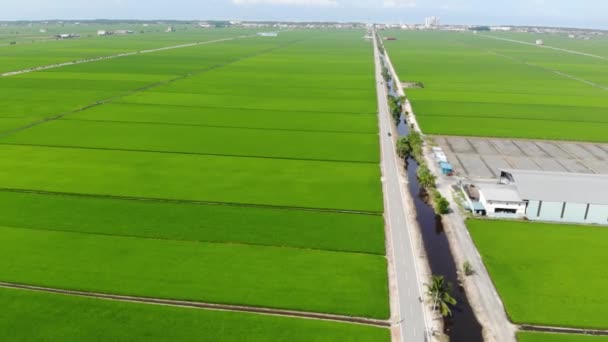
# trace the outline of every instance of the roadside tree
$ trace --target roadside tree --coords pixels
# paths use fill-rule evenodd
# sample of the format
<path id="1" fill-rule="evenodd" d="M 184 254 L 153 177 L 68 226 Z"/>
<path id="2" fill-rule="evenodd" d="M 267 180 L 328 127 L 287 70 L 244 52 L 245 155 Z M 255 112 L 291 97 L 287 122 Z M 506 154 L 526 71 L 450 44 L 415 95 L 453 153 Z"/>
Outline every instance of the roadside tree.
<path id="1" fill-rule="evenodd" d="M 451 296 L 452 287 L 451 283 L 446 281 L 443 275 L 433 275 L 431 284 L 426 284 L 427 288 L 427 294 L 431 299 L 433 306 L 433 310 L 438 310 L 443 317 L 452 316 L 452 307 L 457 304 L 456 299 Z"/>

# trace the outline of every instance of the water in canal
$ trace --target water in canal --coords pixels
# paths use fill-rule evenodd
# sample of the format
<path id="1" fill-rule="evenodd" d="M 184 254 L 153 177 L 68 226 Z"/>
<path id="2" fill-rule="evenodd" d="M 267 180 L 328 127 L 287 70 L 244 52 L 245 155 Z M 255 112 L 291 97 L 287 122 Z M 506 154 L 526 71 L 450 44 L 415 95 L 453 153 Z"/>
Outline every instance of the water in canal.
<path id="1" fill-rule="evenodd" d="M 473 312 L 463 288 L 458 285 L 457 268 L 454 258 L 449 247 L 449 242 L 444 232 L 441 217 L 435 214 L 434 208 L 425 202 L 426 195 L 419 183 L 417 177 L 418 163 L 413 158 L 409 158 L 406 165 L 408 177 L 408 189 L 412 196 L 417 214 L 417 219 L 421 232 L 424 245 L 432 273 L 436 275 L 443 275 L 453 286 L 452 296 L 459 302 L 453 310 L 453 316 L 445 321 L 446 333 L 452 342 L 483 342 L 481 327 Z M 409 134 L 409 128 L 403 114 L 397 128 L 400 136 L 405 136 Z M 394 94 L 393 89 L 389 89 L 390 93 Z"/>
<path id="2" fill-rule="evenodd" d="M 451 342 L 483 342 L 481 327 L 476 318 L 469 303 L 464 289 L 458 286 L 457 268 L 452 254 L 449 247 L 449 242 L 444 232 L 440 216 L 436 215 L 433 208 L 425 200 L 426 194 L 421 188 L 416 175 L 418 163 L 410 157 L 407 162 L 408 188 L 413 198 L 417 216 L 417 221 L 419 225 L 431 270 L 434 275 L 443 275 L 453 286 L 452 296 L 459 302 L 453 310 L 453 316 L 445 321 L 446 332 L 450 337 Z"/>

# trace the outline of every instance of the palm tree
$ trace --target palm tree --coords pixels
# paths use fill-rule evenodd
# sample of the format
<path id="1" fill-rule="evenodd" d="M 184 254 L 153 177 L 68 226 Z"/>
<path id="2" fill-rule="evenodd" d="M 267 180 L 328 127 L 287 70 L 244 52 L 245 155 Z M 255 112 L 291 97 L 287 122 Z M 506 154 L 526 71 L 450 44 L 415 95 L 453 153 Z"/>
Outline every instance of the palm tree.
<path id="1" fill-rule="evenodd" d="M 431 299 L 433 303 L 433 310 L 439 310 L 443 317 L 451 316 L 452 314 L 451 306 L 455 306 L 457 302 L 456 299 L 451 296 L 452 284 L 446 281 L 443 275 L 433 275 L 431 284 L 426 284 L 427 290 L 427 294 Z"/>

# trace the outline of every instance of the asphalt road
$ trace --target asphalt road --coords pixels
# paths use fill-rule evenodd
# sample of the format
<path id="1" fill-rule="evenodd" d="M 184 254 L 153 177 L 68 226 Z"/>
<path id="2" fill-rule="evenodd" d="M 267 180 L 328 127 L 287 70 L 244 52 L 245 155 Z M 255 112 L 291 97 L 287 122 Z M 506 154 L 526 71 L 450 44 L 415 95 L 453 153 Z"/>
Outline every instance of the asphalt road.
<path id="1" fill-rule="evenodd" d="M 383 185 L 385 208 L 385 219 L 392 248 L 392 255 L 394 262 L 394 278 L 396 291 L 391 294 L 397 297 L 393 308 L 393 316 L 400 331 L 400 340 L 408 342 L 427 341 L 427 328 L 423 304 L 419 299 L 424 297 L 421 284 L 425 282 L 419 279 L 412 239 L 409 230 L 415 227 L 408 227 L 405 207 L 406 185 L 399 169 L 401 165 L 395 152 L 395 144 L 393 138 L 387 134 L 393 131 L 393 126 L 387 99 L 387 92 L 382 79 L 380 58 L 376 43 L 374 39 L 377 89 L 381 145 Z"/>
<path id="2" fill-rule="evenodd" d="M 452 252 L 458 265 L 469 260 L 476 272 L 476 276 L 464 278 L 465 286 L 469 300 L 474 309 L 477 318 L 483 327 L 485 340 L 491 342 L 515 342 L 515 334 L 516 328 L 509 320 L 501 300 L 467 229 L 465 224 L 465 220 L 460 211 L 456 210 L 444 217 L 444 223 Z M 449 200 L 452 208 L 458 207 L 451 193 L 451 186 L 455 184 L 457 180 L 451 177 L 442 176 L 440 171 L 433 159 L 431 149 L 427 146 L 424 150 L 424 157 L 432 172 L 438 176 L 437 186 L 442 195 Z M 408 123 L 414 125 L 416 131 L 421 132 L 410 102 L 406 100 L 406 111 L 411 114 L 408 117 Z M 392 74 L 396 74 L 391 62 L 389 68 Z M 403 95 L 403 89 L 399 90 L 398 94 Z M 390 58 L 385 58 L 390 62 Z M 397 83 L 399 88 L 399 79 Z"/>

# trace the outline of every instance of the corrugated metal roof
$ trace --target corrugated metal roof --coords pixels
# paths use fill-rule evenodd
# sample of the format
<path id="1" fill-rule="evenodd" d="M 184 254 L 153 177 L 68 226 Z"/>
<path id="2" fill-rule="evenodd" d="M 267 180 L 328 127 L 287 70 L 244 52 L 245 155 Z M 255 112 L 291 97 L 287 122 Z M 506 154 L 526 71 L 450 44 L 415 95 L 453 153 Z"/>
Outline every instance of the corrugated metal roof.
<path id="1" fill-rule="evenodd" d="M 538 200 L 556 202 L 585 203 L 596 204 L 608 204 L 608 175 L 603 175 L 572 173 L 537 171 L 504 169 L 500 171 L 510 173 L 513 177 L 515 185 L 521 197 L 526 200 Z"/>
<path id="2" fill-rule="evenodd" d="M 514 202 L 523 202 L 522 198 L 518 192 L 518 190 L 515 186 L 511 185 L 500 184 L 494 183 L 481 183 L 476 183 L 477 187 L 487 201 Z"/>

